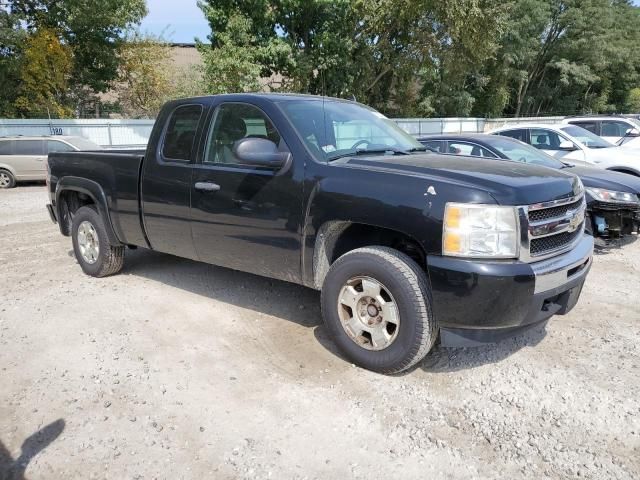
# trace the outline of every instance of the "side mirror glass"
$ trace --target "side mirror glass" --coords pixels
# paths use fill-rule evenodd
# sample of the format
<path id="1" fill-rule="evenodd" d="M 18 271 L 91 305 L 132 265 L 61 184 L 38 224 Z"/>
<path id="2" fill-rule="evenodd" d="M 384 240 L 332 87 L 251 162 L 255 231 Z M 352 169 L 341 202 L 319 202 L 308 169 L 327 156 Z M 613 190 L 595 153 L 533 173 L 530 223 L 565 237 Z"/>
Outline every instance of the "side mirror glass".
<path id="1" fill-rule="evenodd" d="M 243 164 L 253 166 L 271 167 L 276 169 L 286 167 L 291 160 L 291 154 L 286 152 L 279 152 L 276 144 L 270 140 L 262 138 L 251 137 L 242 139 L 234 143 L 232 151 L 235 157 Z"/>
<path id="2" fill-rule="evenodd" d="M 559 149 L 561 150 L 568 151 L 573 151 L 577 150 L 577 148 L 573 142 L 567 140 L 563 140 L 559 145 Z"/>
<path id="3" fill-rule="evenodd" d="M 626 131 L 626 136 L 629 137 L 639 137 L 640 135 L 640 130 L 639 130 L 635 128 L 631 128 Z"/>

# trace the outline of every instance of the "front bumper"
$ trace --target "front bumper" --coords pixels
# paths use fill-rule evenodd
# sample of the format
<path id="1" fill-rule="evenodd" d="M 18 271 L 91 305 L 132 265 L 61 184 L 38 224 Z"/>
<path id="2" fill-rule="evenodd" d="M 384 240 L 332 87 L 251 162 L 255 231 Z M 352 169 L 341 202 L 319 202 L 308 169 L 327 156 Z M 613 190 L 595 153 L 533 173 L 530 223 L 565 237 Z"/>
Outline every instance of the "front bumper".
<path id="1" fill-rule="evenodd" d="M 586 276 L 591 267 L 593 248 L 593 237 L 585 234 L 575 248 L 564 254 L 534 263 L 526 263 L 519 261 L 503 261 L 485 262 L 438 256 L 428 256 L 427 262 L 432 291 L 434 313 L 441 330 L 441 342 L 446 346 L 457 346 L 492 342 L 519 332 L 527 327 L 537 324 L 555 315 L 567 314 L 577 303 Z"/>

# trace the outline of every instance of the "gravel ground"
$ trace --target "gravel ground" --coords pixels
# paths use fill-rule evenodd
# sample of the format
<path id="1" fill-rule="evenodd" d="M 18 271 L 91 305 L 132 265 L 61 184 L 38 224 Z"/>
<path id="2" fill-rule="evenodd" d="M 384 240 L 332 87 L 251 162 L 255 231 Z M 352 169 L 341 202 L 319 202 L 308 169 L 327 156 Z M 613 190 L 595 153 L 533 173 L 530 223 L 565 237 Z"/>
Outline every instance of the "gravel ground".
<path id="1" fill-rule="evenodd" d="M 0 192 L 0 478 L 60 479 L 85 478 L 135 479 L 270 478 L 565 478 L 628 479 L 640 477 L 640 246 L 633 236 L 624 246 L 598 253 L 579 305 L 567 316 L 553 318 L 546 327 L 498 344 L 474 349 L 435 349 L 416 369 L 402 376 L 386 377 L 358 369 L 340 358 L 321 324 L 318 293 L 301 287 L 142 250 L 128 252 L 123 274 L 101 280 L 84 276 L 72 255 L 70 239 L 61 236 L 46 214 L 44 188 L 38 184 Z"/>

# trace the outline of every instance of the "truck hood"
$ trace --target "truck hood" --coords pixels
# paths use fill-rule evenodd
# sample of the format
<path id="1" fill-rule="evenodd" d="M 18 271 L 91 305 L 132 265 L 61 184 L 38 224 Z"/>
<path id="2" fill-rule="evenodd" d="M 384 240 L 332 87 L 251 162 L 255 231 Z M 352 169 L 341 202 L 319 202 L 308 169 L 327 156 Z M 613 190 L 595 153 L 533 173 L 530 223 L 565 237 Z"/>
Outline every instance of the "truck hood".
<path id="1" fill-rule="evenodd" d="M 544 167 L 511 162 L 497 162 L 493 160 L 433 154 L 415 154 L 402 156 L 347 157 L 341 161 L 346 167 L 381 170 L 391 173 L 423 177 L 428 180 L 452 183 L 487 192 L 501 205 L 528 205 L 573 196 L 579 192 L 579 182 L 577 177 L 569 173 Z"/>
<path id="2" fill-rule="evenodd" d="M 615 191 L 635 193 L 640 195 L 640 177 L 636 177 L 632 175 L 623 173 L 588 167 L 580 167 L 576 166 L 565 170 L 580 177 L 585 187 L 600 188 Z"/>

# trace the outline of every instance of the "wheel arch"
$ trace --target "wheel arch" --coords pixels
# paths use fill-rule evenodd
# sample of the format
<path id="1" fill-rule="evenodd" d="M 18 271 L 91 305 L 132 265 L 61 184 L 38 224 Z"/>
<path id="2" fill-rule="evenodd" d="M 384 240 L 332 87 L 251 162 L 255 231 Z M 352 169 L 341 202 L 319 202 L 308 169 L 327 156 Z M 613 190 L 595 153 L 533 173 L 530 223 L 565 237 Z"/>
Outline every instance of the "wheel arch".
<path id="1" fill-rule="evenodd" d="M 313 255 L 313 288 L 321 289 L 325 278 L 331 266 L 338 258 L 352 250 L 369 246 L 384 246 L 393 248 L 406 254 L 416 261 L 421 268 L 426 271 L 426 253 L 420 243 L 413 237 L 403 232 L 361 222 L 341 221 L 326 221 L 318 230 Z"/>
<path id="2" fill-rule="evenodd" d="M 619 167 L 615 166 L 613 167 L 607 167 L 607 170 L 622 173 L 628 174 L 636 176 L 640 176 L 640 171 L 632 168 L 630 167 Z"/>
<path id="3" fill-rule="evenodd" d="M 57 215 L 59 222 L 60 229 L 62 234 L 68 236 L 71 234 L 71 222 L 75 211 L 82 206 L 91 205 L 95 205 L 98 212 L 104 220 L 105 228 L 110 241 L 113 246 L 122 245 L 122 243 L 118 238 L 113 227 L 109 210 L 106 196 L 102 188 L 98 183 L 91 180 L 79 177 L 63 177 L 57 182 L 55 195 Z"/>

